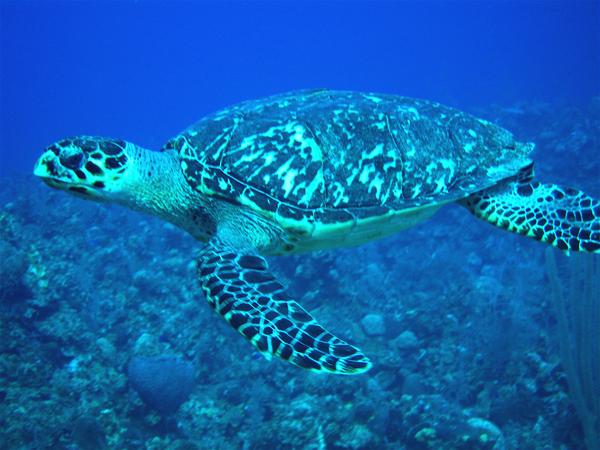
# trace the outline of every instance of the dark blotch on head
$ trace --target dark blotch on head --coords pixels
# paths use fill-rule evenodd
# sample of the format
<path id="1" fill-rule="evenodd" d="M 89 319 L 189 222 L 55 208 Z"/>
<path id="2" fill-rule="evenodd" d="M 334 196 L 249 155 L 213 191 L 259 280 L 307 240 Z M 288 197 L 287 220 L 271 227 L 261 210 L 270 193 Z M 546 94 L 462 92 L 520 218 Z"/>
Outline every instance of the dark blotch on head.
<path id="1" fill-rule="evenodd" d="M 47 169 L 49 173 L 54 174 L 56 171 L 56 167 L 53 161 L 48 161 L 46 164 Z"/>
<path id="2" fill-rule="evenodd" d="M 108 155 L 117 155 L 123 152 L 124 146 L 125 148 L 125 143 L 122 141 L 105 141 L 100 144 L 100 146 L 103 152 Z"/>
<path id="3" fill-rule="evenodd" d="M 107 158 L 105 163 L 107 168 L 111 169 L 115 169 L 120 167 L 124 164 L 121 162 L 121 158 L 117 159 L 118 158 Z"/>
<path id="4" fill-rule="evenodd" d="M 93 163 L 88 161 L 85 165 L 86 170 L 88 170 L 91 174 L 96 175 L 98 175 L 102 173 L 102 171 L 97 165 Z"/>
<path id="5" fill-rule="evenodd" d="M 82 166 L 84 159 L 84 155 L 80 150 L 75 153 L 60 156 L 60 161 L 62 165 L 70 169 L 77 170 Z"/>

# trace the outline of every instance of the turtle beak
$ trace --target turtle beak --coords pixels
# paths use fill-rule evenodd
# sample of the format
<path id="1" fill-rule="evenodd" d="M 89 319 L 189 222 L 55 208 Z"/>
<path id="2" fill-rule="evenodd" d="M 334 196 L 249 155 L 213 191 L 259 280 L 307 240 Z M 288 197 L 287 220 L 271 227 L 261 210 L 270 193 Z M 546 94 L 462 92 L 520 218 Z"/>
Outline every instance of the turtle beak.
<path id="1" fill-rule="evenodd" d="M 34 167 L 33 173 L 36 176 L 44 179 L 51 178 L 56 175 L 56 168 L 54 160 L 57 157 L 50 151 L 45 151 L 42 155 L 37 161 Z"/>
<path id="2" fill-rule="evenodd" d="M 41 179 L 51 187 L 60 188 L 69 183 L 71 180 L 67 171 L 63 168 L 57 155 L 52 150 L 46 150 L 37 161 L 34 167 L 33 174 Z"/>

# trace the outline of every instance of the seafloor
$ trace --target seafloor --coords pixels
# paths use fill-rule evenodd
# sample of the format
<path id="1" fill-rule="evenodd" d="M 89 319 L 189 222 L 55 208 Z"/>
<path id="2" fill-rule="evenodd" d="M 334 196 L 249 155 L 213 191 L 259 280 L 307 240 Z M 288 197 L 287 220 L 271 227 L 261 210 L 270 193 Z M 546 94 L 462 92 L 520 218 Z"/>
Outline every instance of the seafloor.
<path id="1" fill-rule="evenodd" d="M 334 332 L 360 346 L 375 362 L 367 375 L 352 377 L 318 375 L 295 368 L 277 360 L 266 361 L 207 307 L 195 277 L 194 256 L 199 244 L 171 225 L 115 206 L 89 203 L 50 189 L 31 176 L 0 179 L 0 449 L 334 449 L 584 449 L 584 436 L 559 355 L 559 333 L 545 269 L 545 246 L 482 223 L 458 206 L 447 207 L 427 223 L 393 237 L 357 248 L 319 252 L 304 256 L 270 259 L 274 270 L 317 318 Z M 507 108 L 493 107 L 473 112 L 509 128 L 522 140 L 536 140 L 537 173 L 541 179 L 574 185 L 600 198 L 600 97 L 584 108 L 525 103 Z M 170 404 L 161 412 L 156 405 Z"/>

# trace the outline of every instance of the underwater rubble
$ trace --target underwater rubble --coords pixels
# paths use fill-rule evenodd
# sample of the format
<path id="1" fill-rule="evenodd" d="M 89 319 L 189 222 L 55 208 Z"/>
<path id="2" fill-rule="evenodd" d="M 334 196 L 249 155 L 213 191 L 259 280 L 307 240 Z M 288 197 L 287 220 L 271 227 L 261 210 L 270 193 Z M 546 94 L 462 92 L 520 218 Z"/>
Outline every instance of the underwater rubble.
<path id="1" fill-rule="evenodd" d="M 0 179 L 0 449 L 174 449 L 306 449 L 585 449 L 582 424 L 570 399 L 567 379 L 560 356 L 556 318 L 546 277 L 543 245 L 490 227 L 454 205 L 446 208 L 425 224 L 386 239 L 355 248 L 270 259 L 274 270 L 308 310 L 339 335 L 359 345 L 375 365 L 366 375 L 351 377 L 321 375 L 303 371 L 277 360 L 267 361 L 208 308 L 196 279 L 194 257 L 199 244 L 171 225 L 115 206 L 85 202 L 46 187 L 30 176 Z M 542 178 L 574 185 L 600 197 L 600 98 L 595 98 L 586 109 L 526 103 L 507 108 L 493 107 L 475 113 L 511 129 L 518 138 L 536 141 L 537 174 Z"/>

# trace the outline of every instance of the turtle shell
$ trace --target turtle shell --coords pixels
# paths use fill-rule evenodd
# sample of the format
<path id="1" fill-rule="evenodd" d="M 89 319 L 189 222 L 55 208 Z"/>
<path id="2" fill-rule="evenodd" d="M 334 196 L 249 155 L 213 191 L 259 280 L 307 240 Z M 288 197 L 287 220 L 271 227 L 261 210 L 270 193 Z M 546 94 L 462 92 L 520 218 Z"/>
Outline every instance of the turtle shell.
<path id="1" fill-rule="evenodd" d="M 199 192 L 250 208 L 290 226 L 300 223 L 338 223 L 375 217 L 430 205 L 438 205 L 459 199 L 511 177 L 531 162 L 528 157 L 534 145 L 515 142 L 511 133 L 495 125 L 462 112 L 433 102 L 397 96 L 325 90 L 293 92 L 238 104 L 206 117 L 168 142 L 163 149 L 179 151 L 182 168 L 189 184 Z"/>

